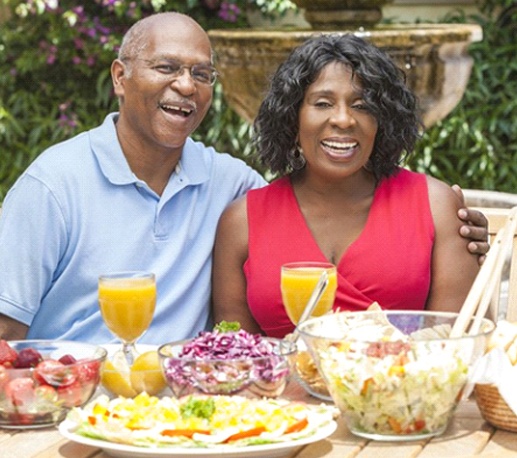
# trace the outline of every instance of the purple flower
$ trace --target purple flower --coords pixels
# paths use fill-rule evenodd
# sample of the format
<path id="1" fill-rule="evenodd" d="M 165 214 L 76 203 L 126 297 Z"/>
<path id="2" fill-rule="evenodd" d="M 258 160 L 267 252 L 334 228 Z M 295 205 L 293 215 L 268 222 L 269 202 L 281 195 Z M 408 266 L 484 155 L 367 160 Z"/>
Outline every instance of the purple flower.
<path id="1" fill-rule="evenodd" d="M 232 22 L 232 23 L 236 22 L 241 11 L 236 4 L 225 1 L 223 1 L 219 10 L 218 15 L 220 18 L 227 22 Z"/>

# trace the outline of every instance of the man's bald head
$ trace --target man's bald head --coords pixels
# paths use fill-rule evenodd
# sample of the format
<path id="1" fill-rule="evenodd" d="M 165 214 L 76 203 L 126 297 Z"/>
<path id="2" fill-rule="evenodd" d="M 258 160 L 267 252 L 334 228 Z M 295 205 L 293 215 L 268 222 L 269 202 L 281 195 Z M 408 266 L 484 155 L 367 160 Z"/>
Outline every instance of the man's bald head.
<path id="1" fill-rule="evenodd" d="M 170 27 L 194 29 L 208 37 L 205 30 L 192 18 L 184 14 L 176 12 L 163 12 L 149 16 L 140 20 L 130 27 L 124 36 L 119 50 L 118 57 L 121 60 L 128 60 L 143 53 L 148 45 L 148 41 L 145 38 L 151 28 L 163 28 Z"/>

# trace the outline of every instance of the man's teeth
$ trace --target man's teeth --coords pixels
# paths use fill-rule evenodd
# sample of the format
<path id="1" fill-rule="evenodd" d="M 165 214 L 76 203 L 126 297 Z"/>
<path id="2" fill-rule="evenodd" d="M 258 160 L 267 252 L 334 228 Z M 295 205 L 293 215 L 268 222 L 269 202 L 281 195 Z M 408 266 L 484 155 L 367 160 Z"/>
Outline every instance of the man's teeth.
<path id="1" fill-rule="evenodd" d="M 322 141 L 323 146 L 336 150 L 339 150 L 344 151 L 349 150 L 357 146 L 359 144 L 356 142 L 348 142 L 344 143 L 344 142 Z"/>
<path id="2" fill-rule="evenodd" d="M 179 111 L 185 115 L 186 116 L 190 115 L 192 111 L 194 110 L 183 107 L 172 105 L 164 105 L 166 104 L 162 105 L 162 108 L 167 109 L 165 110 Z"/>

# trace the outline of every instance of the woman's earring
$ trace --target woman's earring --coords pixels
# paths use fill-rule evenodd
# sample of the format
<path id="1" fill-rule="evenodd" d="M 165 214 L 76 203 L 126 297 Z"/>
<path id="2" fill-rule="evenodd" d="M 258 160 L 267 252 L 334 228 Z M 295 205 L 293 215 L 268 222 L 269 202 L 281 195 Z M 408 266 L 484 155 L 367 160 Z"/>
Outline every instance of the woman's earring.
<path id="1" fill-rule="evenodd" d="M 298 144 L 289 152 L 288 157 L 289 164 L 294 171 L 303 169 L 306 164 L 306 160 L 303 154 L 303 149 Z"/>

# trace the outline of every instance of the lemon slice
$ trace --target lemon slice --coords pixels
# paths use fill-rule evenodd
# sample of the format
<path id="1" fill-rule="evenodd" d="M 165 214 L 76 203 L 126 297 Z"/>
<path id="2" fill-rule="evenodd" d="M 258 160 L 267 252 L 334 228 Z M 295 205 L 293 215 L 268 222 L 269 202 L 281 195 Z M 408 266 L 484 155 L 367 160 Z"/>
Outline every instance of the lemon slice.
<path id="1" fill-rule="evenodd" d="M 101 375 L 101 383 L 107 390 L 116 395 L 128 398 L 132 398 L 139 393 L 132 387 L 129 375 L 130 372 L 126 362 L 121 358 L 115 358 L 112 360 L 106 360 Z"/>
<path id="2" fill-rule="evenodd" d="M 131 368 L 129 377 L 132 388 L 138 393 L 143 392 L 144 391 L 153 396 L 158 394 L 167 387 L 167 383 L 162 373 L 159 358 L 157 351 L 147 351 L 136 358 Z"/>

